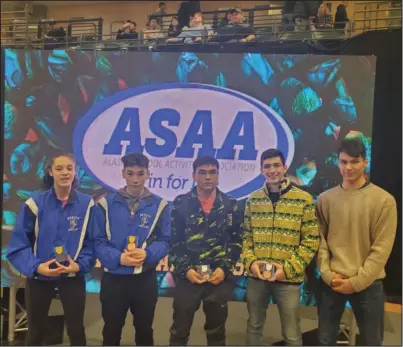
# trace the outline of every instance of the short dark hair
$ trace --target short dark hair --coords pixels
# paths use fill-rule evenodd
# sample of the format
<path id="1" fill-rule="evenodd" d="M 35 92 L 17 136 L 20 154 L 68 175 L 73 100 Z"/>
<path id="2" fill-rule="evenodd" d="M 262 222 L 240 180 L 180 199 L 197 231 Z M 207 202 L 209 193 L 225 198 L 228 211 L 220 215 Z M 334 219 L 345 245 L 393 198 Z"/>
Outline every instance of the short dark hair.
<path id="1" fill-rule="evenodd" d="M 149 17 L 149 19 L 148 23 L 149 23 L 153 20 L 158 21 L 158 20 L 157 16 L 153 15 Z"/>
<path id="2" fill-rule="evenodd" d="M 124 168 L 136 166 L 147 169 L 149 168 L 149 160 L 144 154 L 140 153 L 130 153 L 128 154 L 127 154 L 121 158 L 123 165 Z"/>
<path id="3" fill-rule="evenodd" d="M 159 2 L 159 7 L 164 6 L 167 4 L 164 2 Z"/>
<path id="4" fill-rule="evenodd" d="M 232 15 L 236 13 L 242 13 L 242 9 L 239 7 L 235 7 L 231 9 L 230 8 L 230 12 Z"/>
<path id="5" fill-rule="evenodd" d="M 195 173 L 198 167 L 202 166 L 203 165 L 213 165 L 217 167 L 217 170 L 219 170 L 219 163 L 216 158 L 209 156 L 201 156 L 197 158 L 196 159 L 193 163 L 193 172 Z"/>
<path id="6" fill-rule="evenodd" d="M 285 165 L 285 159 L 283 154 L 280 150 L 276 149 L 267 149 L 269 150 L 265 150 L 261 155 L 260 162 L 261 166 L 263 166 L 263 162 L 268 159 L 278 157 L 280 158 L 283 165 Z"/>
<path id="7" fill-rule="evenodd" d="M 76 167 L 76 159 L 74 155 L 70 153 L 64 152 L 57 152 L 52 155 L 52 156 L 48 158 L 45 168 L 43 180 L 43 184 L 42 184 L 45 189 L 49 189 L 53 187 L 54 183 L 54 178 L 48 173 L 51 168 L 55 159 L 61 157 L 66 157 L 70 158 L 73 162 Z M 75 177 L 72 183 L 72 187 L 75 188 L 78 186 L 78 181 L 77 177 Z"/>
<path id="8" fill-rule="evenodd" d="M 361 139 L 357 138 L 349 138 L 341 141 L 340 144 L 338 151 L 338 157 L 342 151 L 343 152 L 354 158 L 358 158 L 361 157 L 365 160 L 367 158 L 366 149 L 364 144 Z"/>

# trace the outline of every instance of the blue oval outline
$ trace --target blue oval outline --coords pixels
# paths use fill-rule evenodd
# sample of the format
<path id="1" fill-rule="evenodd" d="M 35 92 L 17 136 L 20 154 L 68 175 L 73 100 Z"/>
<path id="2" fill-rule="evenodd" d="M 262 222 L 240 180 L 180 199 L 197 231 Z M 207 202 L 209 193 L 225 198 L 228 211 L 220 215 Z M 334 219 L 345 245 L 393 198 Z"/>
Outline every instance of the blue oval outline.
<path id="1" fill-rule="evenodd" d="M 269 107 L 265 108 L 261 105 L 255 102 L 253 98 L 240 92 L 233 91 L 229 89 L 215 86 L 196 83 L 162 83 L 145 85 L 134 88 L 129 88 L 106 97 L 95 104 L 81 117 L 77 123 L 73 132 L 73 152 L 76 157 L 79 164 L 98 184 L 112 191 L 117 190 L 99 179 L 89 167 L 84 159 L 82 142 L 87 131 L 90 126 L 99 115 L 116 104 L 129 98 L 143 94 L 161 90 L 186 88 L 197 89 L 204 89 L 227 94 L 243 100 L 251 104 L 260 110 L 271 122 L 277 134 L 277 148 L 283 152 L 285 158 L 288 158 L 289 150 L 288 136 L 283 126 L 273 113 L 268 111 Z M 225 193 L 237 199 L 243 198 L 262 187 L 265 181 L 264 176 L 258 175 L 253 179 L 240 187 Z"/>

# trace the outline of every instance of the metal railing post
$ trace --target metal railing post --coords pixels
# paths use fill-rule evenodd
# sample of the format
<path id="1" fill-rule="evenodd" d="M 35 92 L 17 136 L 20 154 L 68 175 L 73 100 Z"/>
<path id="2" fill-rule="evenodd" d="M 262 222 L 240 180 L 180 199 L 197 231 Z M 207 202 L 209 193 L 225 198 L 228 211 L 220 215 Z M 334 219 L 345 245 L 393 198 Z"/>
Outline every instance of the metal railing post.
<path id="1" fill-rule="evenodd" d="M 29 3 L 25 4 L 25 49 L 29 48 L 28 47 L 28 42 L 29 28 L 28 17 L 29 13 L 28 4 Z"/>

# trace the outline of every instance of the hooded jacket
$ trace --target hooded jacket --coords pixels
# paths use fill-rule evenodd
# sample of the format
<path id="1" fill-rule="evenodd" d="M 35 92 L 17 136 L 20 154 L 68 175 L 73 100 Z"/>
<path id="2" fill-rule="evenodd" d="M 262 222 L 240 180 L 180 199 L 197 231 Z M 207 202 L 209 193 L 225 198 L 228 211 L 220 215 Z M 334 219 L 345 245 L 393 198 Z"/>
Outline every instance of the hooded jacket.
<path id="1" fill-rule="evenodd" d="M 96 209 L 95 244 L 95 252 L 105 271 L 118 275 L 138 274 L 155 268 L 158 263 L 168 252 L 171 229 L 170 224 L 170 210 L 167 202 L 161 198 L 154 194 L 146 194 L 132 210 L 127 201 L 128 197 L 123 195 L 119 192 L 115 192 L 100 200 Z M 120 264 L 120 257 L 123 252 L 127 248 L 129 235 L 135 237 L 136 247 L 145 249 L 146 253 L 146 258 L 143 265 L 135 267 L 124 266 Z"/>

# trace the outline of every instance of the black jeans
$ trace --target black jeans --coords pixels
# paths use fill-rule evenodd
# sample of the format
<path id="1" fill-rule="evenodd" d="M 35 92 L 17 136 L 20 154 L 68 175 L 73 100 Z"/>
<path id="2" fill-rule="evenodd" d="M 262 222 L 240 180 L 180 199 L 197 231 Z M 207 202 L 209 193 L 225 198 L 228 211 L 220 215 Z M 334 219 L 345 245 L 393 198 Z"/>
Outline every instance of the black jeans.
<path id="1" fill-rule="evenodd" d="M 83 321 L 84 317 L 86 290 L 84 277 L 78 276 L 76 277 L 65 278 L 58 280 L 45 280 L 27 279 L 25 291 L 26 299 L 28 322 L 28 330 L 26 342 L 27 345 L 42 345 L 44 337 L 44 328 L 46 323 L 51 302 L 54 295 L 54 291 L 57 286 L 60 294 L 60 298 L 63 308 L 68 335 L 72 346 L 81 346 L 86 345 L 86 341 L 84 325 Z"/>
<path id="2" fill-rule="evenodd" d="M 133 316 L 133 325 L 135 329 L 135 341 L 136 345 L 150 346 L 154 344 L 153 337 L 153 322 L 155 309 L 158 297 L 158 292 L 156 274 L 155 270 L 151 270 L 144 273 L 136 275 L 116 275 L 105 272 L 102 277 L 100 298 L 102 309 L 102 316 L 104 321 L 103 336 L 103 346 L 120 346 L 121 334 L 129 308 Z"/>
<path id="3" fill-rule="evenodd" d="M 356 319 L 360 334 L 362 345 L 382 346 L 384 327 L 384 303 L 385 299 L 382 282 L 379 279 L 364 291 L 348 295 L 336 293 L 333 289 L 321 280 L 321 299 L 318 306 L 319 320 L 319 345 L 335 346 L 339 332 L 340 322 L 347 300 L 350 302 Z"/>
<path id="4" fill-rule="evenodd" d="M 228 308 L 227 303 L 231 296 L 233 287 L 233 283 L 232 279 L 227 279 L 218 285 L 214 285 L 209 283 L 200 284 L 192 284 L 187 279 L 175 279 L 175 291 L 173 305 L 173 323 L 170 330 L 170 346 L 182 346 L 187 345 L 195 313 L 199 308 L 203 300 L 203 308 L 206 318 L 206 322 L 204 326 L 208 345 L 225 345 L 225 325 L 228 314 Z"/>

